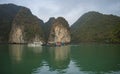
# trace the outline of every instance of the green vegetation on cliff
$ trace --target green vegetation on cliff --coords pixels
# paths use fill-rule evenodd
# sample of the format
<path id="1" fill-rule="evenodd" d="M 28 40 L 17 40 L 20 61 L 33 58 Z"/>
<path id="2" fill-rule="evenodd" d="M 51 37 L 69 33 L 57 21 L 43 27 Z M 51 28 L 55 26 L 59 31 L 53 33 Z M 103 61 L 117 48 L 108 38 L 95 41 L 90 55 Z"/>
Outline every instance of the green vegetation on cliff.
<path id="1" fill-rule="evenodd" d="M 52 26 L 55 20 L 54 16 L 53 18 L 52 16 L 43 26 L 44 34 L 46 44 L 47 43 L 51 29 Z"/>
<path id="2" fill-rule="evenodd" d="M 67 43 L 68 42 L 69 44 L 70 40 L 70 28 L 68 23 L 65 18 L 61 17 L 56 18 L 56 19 L 53 17 L 52 17 L 47 21 L 49 22 L 47 22 L 43 25 L 45 38 L 45 42 L 48 43 L 54 43 L 58 41 L 59 42 L 63 42 Z"/>
<path id="3" fill-rule="evenodd" d="M 48 41 L 48 43 L 53 44 L 59 42 L 57 43 L 61 42 L 66 43 L 70 43 L 71 39 L 70 32 L 70 28 L 68 23 L 65 18 L 61 17 L 57 17 L 59 18 L 56 18 L 52 25 L 49 36 Z"/>
<path id="4" fill-rule="evenodd" d="M 0 4 L 0 43 L 8 43 L 8 40 L 12 42 L 27 42 L 42 41 L 47 43 L 48 42 L 55 42 L 58 38 L 60 42 L 62 40 L 64 41 L 67 40 L 70 42 L 71 38 L 73 43 L 88 42 L 94 42 L 113 43 L 120 43 L 120 16 L 102 14 L 98 12 L 94 12 L 94 11 L 86 13 L 77 20 L 71 27 L 71 32 L 70 31 L 68 23 L 64 18 L 60 17 L 56 19 L 54 18 L 50 18 L 49 21 L 44 24 L 42 20 L 38 19 L 37 17 L 33 15 L 29 9 L 25 7 L 19 6 L 12 4 Z M 59 38 L 63 36 L 64 39 Z M 69 34 L 71 33 L 71 37 Z M 60 35 L 57 37 L 55 36 Z"/>
<path id="5" fill-rule="evenodd" d="M 35 16 L 33 15 L 32 14 L 30 10 L 28 8 L 22 7 L 19 11 L 14 19 L 13 24 L 14 26 L 14 24 L 19 27 L 19 26 L 22 27 L 23 27 L 23 36 L 25 41 L 30 41 L 36 37 L 37 35 L 40 39 L 41 37 L 41 41 L 43 37 L 43 32 L 41 26 L 42 28 L 42 23 L 41 25 L 42 21 Z M 15 27 L 14 28 L 15 30 Z"/>
<path id="6" fill-rule="evenodd" d="M 16 40 L 20 41 L 20 39 L 24 39 L 23 41 L 27 42 L 37 40 L 35 41 L 39 40 L 42 40 L 43 42 L 43 32 L 41 26 L 42 28 L 43 21 L 39 19 L 31 13 L 31 11 L 27 8 L 22 6 L 18 6 L 13 4 L 1 4 L 0 7 L 0 43 L 8 43 L 9 39 L 12 43 L 12 40 Z M 17 32 L 19 33 L 18 35 Z M 23 32 L 21 33 L 18 32 Z M 22 37 L 17 37 L 20 36 Z"/>
<path id="7" fill-rule="evenodd" d="M 120 43 L 120 17 L 113 15 L 107 15 L 96 12 L 92 11 L 94 12 L 90 12 L 86 13 L 82 16 L 71 26 L 72 38 L 72 42 L 78 43 L 83 42 L 96 42 L 111 43 Z"/>
<path id="8" fill-rule="evenodd" d="M 1 4 L 0 7 L 0 42 L 7 42 L 9 37 L 9 34 L 11 29 L 11 25 L 14 18 L 18 12 L 21 7 L 19 6 L 17 6 L 13 4 Z"/>

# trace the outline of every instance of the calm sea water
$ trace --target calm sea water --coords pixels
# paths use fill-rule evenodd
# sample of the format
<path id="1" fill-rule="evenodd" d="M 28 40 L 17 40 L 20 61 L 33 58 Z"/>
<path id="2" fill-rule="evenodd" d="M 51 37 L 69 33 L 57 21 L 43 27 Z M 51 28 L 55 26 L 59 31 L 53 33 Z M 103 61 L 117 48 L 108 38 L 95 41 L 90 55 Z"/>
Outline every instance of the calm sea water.
<path id="1" fill-rule="evenodd" d="M 108 44 L 82 44 L 78 45 L 71 45 L 59 47 L 29 47 L 26 45 L 0 45 L 0 74 L 120 74 L 120 45 Z"/>

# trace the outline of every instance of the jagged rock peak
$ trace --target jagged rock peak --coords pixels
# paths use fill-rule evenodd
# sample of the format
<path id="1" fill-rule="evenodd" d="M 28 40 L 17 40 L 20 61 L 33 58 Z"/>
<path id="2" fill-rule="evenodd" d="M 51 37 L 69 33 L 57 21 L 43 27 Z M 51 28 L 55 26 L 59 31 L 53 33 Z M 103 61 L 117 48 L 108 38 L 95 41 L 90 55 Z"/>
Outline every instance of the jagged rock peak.
<path id="1" fill-rule="evenodd" d="M 68 22 L 62 17 L 58 17 L 57 20 L 56 18 L 52 25 L 49 37 L 48 43 L 55 43 L 60 42 L 69 43 L 71 39 L 70 35 L 70 31 Z"/>
<path id="2" fill-rule="evenodd" d="M 56 25 L 58 25 L 57 23 L 61 23 L 61 25 L 65 26 L 65 27 L 69 27 L 69 25 L 66 19 L 62 17 L 59 17 L 56 19 L 54 24 L 56 23 Z M 60 24 L 59 24 L 60 25 Z"/>

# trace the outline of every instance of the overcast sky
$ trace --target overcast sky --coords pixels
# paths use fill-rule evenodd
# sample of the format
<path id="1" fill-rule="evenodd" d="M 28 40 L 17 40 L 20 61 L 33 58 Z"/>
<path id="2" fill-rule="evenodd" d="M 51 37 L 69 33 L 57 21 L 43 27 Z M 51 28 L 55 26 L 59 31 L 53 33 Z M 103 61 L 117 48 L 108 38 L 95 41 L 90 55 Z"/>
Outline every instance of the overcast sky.
<path id="1" fill-rule="evenodd" d="M 0 0 L 0 4 L 8 3 L 12 3 L 23 6 L 27 7 L 31 10 L 33 14 L 37 16 L 45 22 L 48 21 L 49 18 L 52 17 L 57 17 L 61 16 L 65 18 L 69 23 L 70 25 L 74 23 L 81 15 L 89 11 L 97 11 L 101 13 L 107 14 L 111 14 L 120 16 L 120 0 Z"/>

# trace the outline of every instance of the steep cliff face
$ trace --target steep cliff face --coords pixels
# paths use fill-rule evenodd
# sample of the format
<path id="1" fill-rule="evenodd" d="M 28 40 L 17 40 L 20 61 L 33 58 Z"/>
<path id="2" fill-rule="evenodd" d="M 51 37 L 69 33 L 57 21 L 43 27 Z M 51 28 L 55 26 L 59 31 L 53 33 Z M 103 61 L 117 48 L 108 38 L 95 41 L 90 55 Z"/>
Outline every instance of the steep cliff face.
<path id="1" fill-rule="evenodd" d="M 71 39 L 70 34 L 69 24 L 68 23 L 64 18 L 60 17 L 56 19 L 53 17 L 49 19 L 49 21 L 44 24 L 42 20 L 38 19 L 37 17 L 33 15 L 29 9 L 25 7 L 19 6 L 12 4 L 2 4 L 4 5 L 0 5 L 0 11 L 1 9 L 0 14 L 0 43 L 4 43 L 2 42 L 9 43 L 7 42 L 12 43 L 24 43 L 41 42 L 51 43 L 60 42 L 69 43 Z"/>
<path id="2" fill-rule="evenodd" d="M 19 27 L 15 25 L 13 25 L 10 35 L 9 41 L 11 42 L 9 43 L 24 43 L 23 34 L 23 28 Z"/>
<path id="3" fill-rule="evenodd" d="M 10 33 L 9 40 L 10 43 L 25 43 L 40 42 L 44 42 L 42 28 L 41 27 L 41 23 L 40 25 L 41 21 L 35 16 L 34 16 L 28 8 L 22 7 L 17 14 L 14 19 L 12 24 L 12 28 Z"/>
<path id="4" fill-rule="evenodd" d="M 54 21 L 52 26 L 51 29 L 50 34 L 48 39 L 48 43 L 53 43 L 60 42 L 69 43 L 71 39 L 70 35 L 70 31 L 68 22 L 63 18 L 61 17 L 57 17 L 59 18 L 55 19 L 55 21 Z"/>
<path id="5" fill-rule="evenodd" d="M 41 26 L 42 28 L 43 21 L 39 19 L 31 13 L 31 11 L 27 8 L 20 6 L 19 6 L 12 4 L 0 4 L 0 43 L 9 43 L 7 42 L 12 43 L 27 43 L 37 41 L 35 42 L 40 41 L 44 42 L 43 32 Z"/>
<path id="6" fill-rule="evenodd" d="M 18 6 L 13 4 L 0 4 L 0 43 L 7 43 L 9 39 L 9 34 L 11 29 L 11 25 L 14 18 L 18 12 L 21 7 L 22 6 Z"/>

